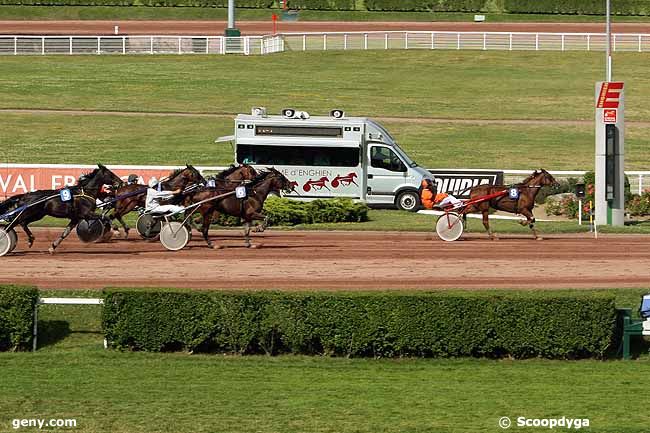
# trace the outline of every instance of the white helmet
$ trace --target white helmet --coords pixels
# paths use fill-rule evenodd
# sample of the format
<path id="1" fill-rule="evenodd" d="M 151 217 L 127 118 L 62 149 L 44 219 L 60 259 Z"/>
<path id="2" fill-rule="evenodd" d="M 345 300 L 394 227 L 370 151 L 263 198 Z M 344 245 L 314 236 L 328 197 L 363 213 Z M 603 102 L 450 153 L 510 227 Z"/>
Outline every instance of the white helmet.
<path id="1" fill-rule="evenodd" d="M 151 188 L 155 188 L 158 183 L 158 181 L 156 177 L 151 177 L 149 181 L 148 182 L 148 186 Z"/>

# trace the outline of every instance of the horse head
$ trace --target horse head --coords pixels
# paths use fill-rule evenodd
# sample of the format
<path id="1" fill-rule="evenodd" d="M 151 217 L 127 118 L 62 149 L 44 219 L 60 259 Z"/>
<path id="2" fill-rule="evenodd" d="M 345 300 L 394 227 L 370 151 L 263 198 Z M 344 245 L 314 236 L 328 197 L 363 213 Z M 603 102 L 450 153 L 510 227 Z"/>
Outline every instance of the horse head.
<path id="1" fill-rule="evenodd" d="M 79 179 L 77 185 L 83 188 L 92 189 L 99 189 L 104 185 L 110 185 L 113 190 L 118 189 L 123 183 L 122 179 L 102 164 L 98 164 L 98 168 L 87 174 L 82 174 Z"/>
<path id="2" fill-rule="evenodd" d="M 295 187 L 291 181 L 279 171 L 272 167 L 267 167 L 267 171 L 269 172 L 269 176 L 272 180 L 271 187 L 273 191 L 288 193 L 293 192 Z"/>
<path id="3" fill-rule="evenodd" d="M 540 169 L 537 175 L 538 177 L 538 181 L 539 185 L 546 186 L 548 185 L 556 187 L 559 186 L 559 182 L 547 171 L 544 169 Z"/>

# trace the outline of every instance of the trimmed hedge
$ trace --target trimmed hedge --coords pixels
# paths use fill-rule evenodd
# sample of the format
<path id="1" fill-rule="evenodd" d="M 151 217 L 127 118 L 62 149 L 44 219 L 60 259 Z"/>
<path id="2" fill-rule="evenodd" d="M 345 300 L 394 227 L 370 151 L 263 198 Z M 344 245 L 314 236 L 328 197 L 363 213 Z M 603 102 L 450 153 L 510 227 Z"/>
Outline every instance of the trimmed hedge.
<path id="1" fill-rule="evenodd" d="M 0 351 L 30 349 L 29 345 L 32 339 L 34 307 L 38 300 L 38 292 L 36 288 L 32 288 L 11 286 L 0 286 Z"/>
<path id="2" fill-rule="evenodd" d="M 356 10 L 356 0 L 287 0 L 287 7 L 291 9 L 320 10 Z"/>
<path id="3" fill-rule="evenodd" d="M 365 5 L 368 11 L 380 11 L 429 12 L 476 12 L 488 9 L 487 4 L 490 0 L 404 0 L 400 1 L 390 0 L 365 0 Z"/>
<path id="4" fill-rule="evenodd" d="M 285 198 L 273 197 L 269 197 L 266 201 L 264 207 L 264 212 L 268 216 L 270 225 L 289 225 L 323 223 L 354 222 L 361 222 L 368 221 L 368 207 L 365 203 L 355 202 L 350 199 L 345 198 L 323 199 L 316 200 L 309 202 L 301 202 Z"/>
<path id="5" fill-rule="evenodd" d="M 105 292 L 103 323 L 106 339 L 113 348 L 152 351 L 184 350 L 189 351 L 248 354 L 263 353 L 272 355 L 284 353 L 337 356 L 395 357 L 400 356 L 439 357 L 463 356 L 528 358 L 533 357 L 560 358 L 603 357 L 613 344 L 616 326 L 616 313 L 613 294 L 563 294 L 555 292 L 527 293 L 419 293 L 415 294 L 369 293 L 197 292 L 113 290 Z"/>
<path id="6" fill-rule="evenodd" d="M 565 14 L 601 15 L 605 13 L 605 2 L 601 0 L 505 0 L 504 7 L 507 12 L 514 13 Z M 619 0 L 611 2 L 612 13 L 618 15 L 646 15 L 650 14 L 650 0 Z"/>

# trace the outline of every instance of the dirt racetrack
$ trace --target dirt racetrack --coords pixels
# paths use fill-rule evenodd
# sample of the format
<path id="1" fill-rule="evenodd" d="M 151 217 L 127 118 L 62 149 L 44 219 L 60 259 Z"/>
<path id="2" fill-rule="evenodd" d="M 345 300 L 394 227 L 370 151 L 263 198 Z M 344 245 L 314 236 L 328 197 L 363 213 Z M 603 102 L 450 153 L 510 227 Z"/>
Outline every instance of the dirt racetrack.
<path id="1" fill-rule="evenodd" d="M 7 35 L 114 35 L 114 26 L 119 26 L 119 35 L 223 35 L 228 23 L 224 21 L 124 21 L 120 20 L 94 21 L 0 21 L 0 33 Z M 493 23 L 453 22 L 312 22 L 302 21 L 288 22 L 278 21 L 277 31 L 281 33 L 376 31 L 402 30 L 415 31 L 482 31 L 519 32 L 605 33 L 604 24 L 594 23 Z M 244 35 L 259 35 L 272 33 L 273 28 L 269 13 L 269 21 L 238 21 L 236 25 Z M 650 33 L 650 23 L 614 23 L 611 30 L 616 33 Z"/>
<path id="2" fill-rule="evenodd" d="M 186 249 L 178 252 L 166 251 L 158 241 L 149 242 L 138 239 L 114 240 L 107 244 L 81 244 L 73 232 L 52 257 L 46 252 L 49 243 L 60 233 L 60 229 L 34 229 L 38 241 L 30 251 L 26 247 L 23 233 L 19 232 L 20 241 L 15 253 L 1 258 L 0 283 L 32 284 L 42 288 L 101 288 L 106 286 L 173 287 L 241 289 L 295 289 L 344 290 L 366 289 L 529 288 L 617 288 L 650 286 L 650 236 L 602 235 L 596 240 L 586 234 L 549 236 L 543 241 L 536 241 L 528 236 L 503 235 L 499 241 L 489 241 L 484 234 L 470 234 L 463 240 L 448 244 L 429 233 L 369 232 L 327 232 L 271 230 L 253 237 L 260 248 L 245 249 L 239 231 L 213 232 L 214 240 L 225 248 L 210 251 L 196 234 Z"/>

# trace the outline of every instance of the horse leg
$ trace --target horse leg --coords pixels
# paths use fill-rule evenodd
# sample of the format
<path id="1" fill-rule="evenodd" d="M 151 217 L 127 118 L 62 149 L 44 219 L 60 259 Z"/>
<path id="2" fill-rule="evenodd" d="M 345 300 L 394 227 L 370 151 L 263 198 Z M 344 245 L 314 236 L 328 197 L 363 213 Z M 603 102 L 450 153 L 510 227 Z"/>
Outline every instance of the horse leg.
<path id="1" fill-rule="evenodd" d="M 70 222 L 62 233 L 52 244 L 49 248 L 48 250 L 50 254 L 54 254 L 55 250 L 62 241 L 70 234 L 72 230 L 78 223 L 79 222 L 75 220 L 71 220 Z"/>
<path id="2" fill-rule="evenodd" d="M 125 239 L 128 239 L 129 233 L 130 228 L 127 223 L 123 220 L 121 215 L 115 215 L 115 218 L 123 227 L 125 235 Z"/>
<path id="3" fill-rule="evenodd" d="M 525 216 L 528 219 L 524 222 L 522 222 L 522 226 L 528 224 L 529 227 L 533 233 L 534 236 L 536 240 L 542 240 L 544 239 L 540 236 L 539 236 L 537 231 L 534 226 L 536 221 L 532 213 L 532 212 L 527 209 L 521 210 L 521 214 Z"/>
<path id="4" fill-rule="evenodd" d="M 212 212 L 208 210 L 203 216 L 202 222 L 202 226 L 200 231 L 209 248 L 214 248 L 214 246 L 208 236 L 211 221 L 212 217 Z"/>
<path id="5" fill-rule="evenodd" d="M 483 209 L 482 212 L 482 221 L 485 228 L 491 240 L 498 240 L 498 237 L 491 231 L 489 223 L 489 208 L 487 209 Z"/>
<path id="6" fill-rule="evenodd" d="M 35 238 L 29 228 L 27 223 L 22 223 L 21 226 L 23 230 L 28 237 L 28 246 L 30 249 L 33 245 Z"/>
<path id="7" fill-rule="evenodd" d="M 260 232 L 264 232 L 265 230 L 268 226 L 268 216 L 264 216 L 262 223 L 255 226 L 255 230 L 254 231 L 259 233 Z"/>
<path id="8" fill-rule="evenodd" d="M 246 248 L 250 248 L 251 246 L 250 238 L 251 224 L 247 219 L 244 225 L 244 230 L 245 244 Z"/>

